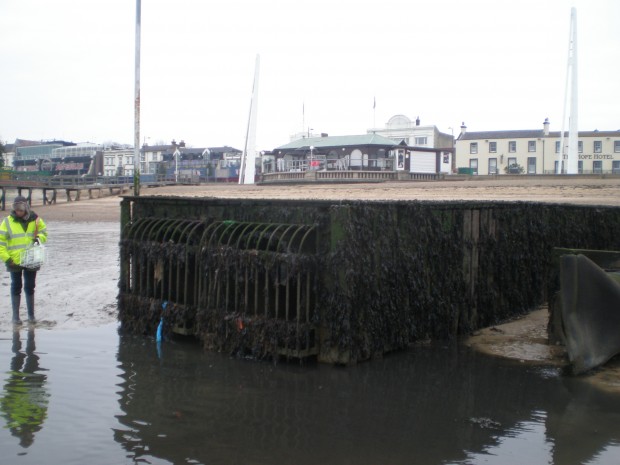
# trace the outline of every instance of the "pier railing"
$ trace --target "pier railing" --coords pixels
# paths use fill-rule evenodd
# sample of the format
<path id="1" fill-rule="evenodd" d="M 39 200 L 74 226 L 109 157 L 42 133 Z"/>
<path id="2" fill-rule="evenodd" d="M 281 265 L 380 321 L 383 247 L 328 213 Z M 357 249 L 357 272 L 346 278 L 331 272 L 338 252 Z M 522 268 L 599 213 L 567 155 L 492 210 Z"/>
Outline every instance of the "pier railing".
<path id="1" fill-rule="evenodd" d="M 116 193 L 122 193 L 133 188 L 133 176 L 53 176 L 37 173 L 19 172 L 5 173 L 0 178 L 0 209 L 5 210 L 9 190 L 26 197 L 32 203 L 33 191 L 41 189 L 43 200 L 43 205 L 55 204 L 58 196 L 58 191 L 64 191 L 67 202 L 80 200 L 83 191 L 88 192 L 88 198 L 93 198 L 96 192 L 99 197 L 105 189 L 111 194 Z M 175 180 L 165 176 L 151 175 L 141 175 L 141 184 L 145 187 L 155 187 L 169 185 L 191 183 L 185 177 Z"/>

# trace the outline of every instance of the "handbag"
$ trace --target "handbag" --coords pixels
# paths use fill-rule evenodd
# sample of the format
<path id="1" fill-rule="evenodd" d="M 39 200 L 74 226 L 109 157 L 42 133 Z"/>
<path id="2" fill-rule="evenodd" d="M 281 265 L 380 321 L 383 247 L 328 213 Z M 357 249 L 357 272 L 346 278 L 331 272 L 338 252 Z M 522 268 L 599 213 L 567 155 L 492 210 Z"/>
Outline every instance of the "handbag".
<path id="1" fill-rule="evenodd" d="M 39 269 L 45 262 L 47 253 L 45 246 L 37 242 L 36 242 L 20 252 L 20 266 L 30 269 Z M 34 236 L 36 241 L 38 235 L 39 218 L 35 222 L 35 231 Z"/>
<path id="2" fill-rule="evenodd" d="M 30 269 L 40 268 L 44 264 L 46 260 L 46 249 L 43 245 L 39 244 L 34 244 L 20 252 L 20 266 Z"/>

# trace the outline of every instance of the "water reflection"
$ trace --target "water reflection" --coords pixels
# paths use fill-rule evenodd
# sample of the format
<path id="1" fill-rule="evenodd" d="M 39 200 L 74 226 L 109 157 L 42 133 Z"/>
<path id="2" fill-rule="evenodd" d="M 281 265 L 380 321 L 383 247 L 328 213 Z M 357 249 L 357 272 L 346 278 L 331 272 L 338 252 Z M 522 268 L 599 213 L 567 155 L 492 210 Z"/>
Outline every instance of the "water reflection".
<path id="1" fill-rule="evenodd" d="M 118 355 L 123 380 L 119 403 L 123 413 L 118 419 L 121 425 L 115 432 L 115 439 L 134 459 L 158 457 L 172 463 L 335 464 L 488 463 L 490 454 L 519 457 L 531 463 L 596 463 L 597 454 L 620 440 L 620 408 L 617 397 L 594 391 L 579 380 L 562 378 L 556 370 L 535 369 L 478 354 L 457 345 L 424 347 L 352 367 L 277 365 L 235 360 L 185 344 L 166 343 L 159 359 L 154 342 L 123 336 Z M 534 435 L 542 446 L 527 449 Z"/>
<path id="2" fill-rule="evenodd" d="M 46 388 L 47 375 L 43 373 L 46 369 L 39 367 L 39 357 L 36 352 L 35 339 L 35 331 L 32 327 L 27 330 L 26 349 L 22 352 L 22 343 L 19 330 L 13 331 L 12 350 L 14 355 L 11 360 L 10 367 L 0 400 L 0 410 L 12 435 L 19 439 L 20 447 L 27 448 L 33 444 L 35 433 L 40 431 L 46 418 L 49 401 L 49 395 Z"/>

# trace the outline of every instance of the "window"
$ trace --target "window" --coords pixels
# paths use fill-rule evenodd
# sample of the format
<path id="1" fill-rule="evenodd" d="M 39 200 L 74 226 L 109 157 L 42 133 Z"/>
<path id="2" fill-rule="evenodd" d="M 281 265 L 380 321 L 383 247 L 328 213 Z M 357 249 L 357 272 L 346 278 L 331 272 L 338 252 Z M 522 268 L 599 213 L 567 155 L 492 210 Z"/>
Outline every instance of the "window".
<path id="1" fill-rule="evenodd" d="M 594 153 L 601 153 L 602 151 L 602 141 L 594 141 L 593 147 L 594 151 Z"/>
<path id="2" fill-rule="evenodd" d="M 565 163 L 566 162 L 562 161 L 561 166 L 561 172 L 559 173 L 565 174 Z M 558 173 L 558 163 L 557 159 L 554 163 L 554 172 L 557 173 Z M 580 163 L 582 163 L 581 161 Z"/>
<path id="3" fill-rule="evenodd" d="M 471 175 L 472 174 L 477 175 L 478 173 L 478 159 L 470 159 L 469 166 L 472 171 Z"/>
<path id="4" fill-rule="evenodd" d="M 578 141 L 578 151 L 579 153 L 583 153 L 583 143 L 582 141 Z"/>
<path id="5" fill-rule="evenodd" d="M 616 153 L 620 152 L 620 142 L 619 140 L 615 140 L 617 141 L 614 141 L 614 152 Z"/>
<path id="6" fill-rule="evenodd" d="M 555 152 L 556 154 L 559 153 L 560 147 L 560 141 L 556 141 L 555 144 Z"/>
<path id="7" fill-rule="evenodd" d="M 530 174 L 536 174 L 536 157 L 528 157 L 527 166 L 527 173 Z"/>
<path id="8" fill-rule="evenodd" d="M 584 161 L 580 160 L 578 162 L 578 174 L 583 174 L 583 162 Z"/>
<path id="9" fill-rule="evenodd" d="M 517 163 L 517 158 L 515 157 L 509 157 L 507 160 L 507 167 L 506 172 L 509 174 L 519 174 L 519 169 Z"/>
<path id="10" fill-rule="evenodd" d="M 488 174 L 497 174 L 497 158 L 489 158 L 488 163 Z"/>
<path id="11" fill-rule="evenodd" d="M 427 137 L 415 137 L 415 144 L 416 146 L 423 145 L 427 145 Z"/>
<path id="12" fill-rule="evenodd" d="M 478 152 L 478 144 L 477 142 L 473 142 L 471 143 L 470 144 L 470 154 L 477 154 Z"/>
<path id="13" fill-rule="evenodd" d="M 613 161 L 612 162 L 612 173 L 615 174 L 620 174 L 620 162 L 619 160 L 615 160 Z"/>
<path id="14" fill-rule="evenodd" d="M 489 142 L 489 152 L 492 153 L 496 153 L 497 151 L 497 142 Z"/>
<path id="15" fill-rule="evenodd" d="M 597 174 L 601 174 L 602 172 L 602 160 L 596 160 L 594 161 L 593 162 L 593 173 Z"/>
<path id="16" fill-rule="evenodd" d="M 516 151 L 516 141 L 509 141 L 508 146 L 509 147 L 508 151 L 512 153 L 515 153 Z"/>
<path id="17" fill-rule="evenodd" d="M 528 152 L 536 152 L 536 141 L 528 141 Z"/>

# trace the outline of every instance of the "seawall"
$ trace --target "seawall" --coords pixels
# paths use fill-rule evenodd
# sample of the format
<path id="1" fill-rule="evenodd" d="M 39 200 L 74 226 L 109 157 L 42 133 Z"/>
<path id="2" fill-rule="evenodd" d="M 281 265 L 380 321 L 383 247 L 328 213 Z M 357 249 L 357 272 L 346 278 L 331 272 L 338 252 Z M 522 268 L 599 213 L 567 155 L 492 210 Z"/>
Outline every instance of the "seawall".
<path id="1" fill-rule="evenodd" d="M 320 361 L 347 364 L 363 360 L 425 340 L 453 337 L 524 313 L 547 301 L 547 288 L 553 278 L 552 248 L 620 249 L 620 208 L 518 202 L 265 200 L 170 197 L 125 197 L 121 204 L 121 266 L 119 317 L 123 330 L 154 335 L 163 316 L 164 332 L 180 332 L 197 336 L 207 348 L 264 357 L 281 355 L 295 357 L 317 356 Z"/>

